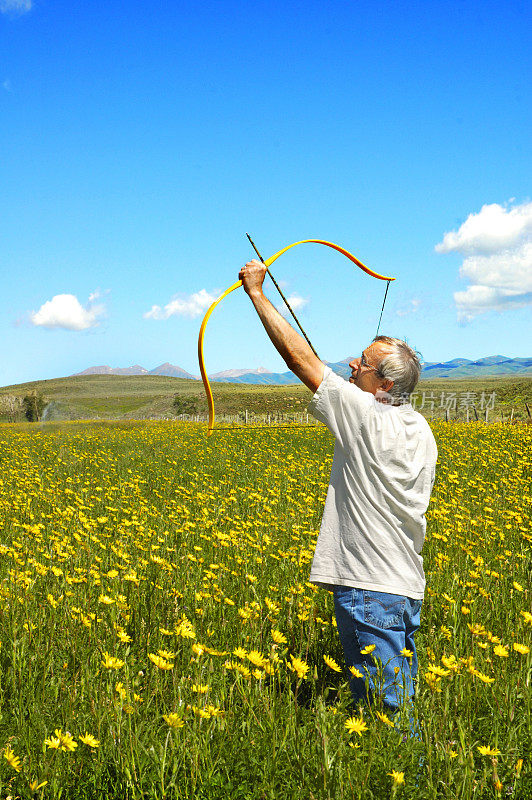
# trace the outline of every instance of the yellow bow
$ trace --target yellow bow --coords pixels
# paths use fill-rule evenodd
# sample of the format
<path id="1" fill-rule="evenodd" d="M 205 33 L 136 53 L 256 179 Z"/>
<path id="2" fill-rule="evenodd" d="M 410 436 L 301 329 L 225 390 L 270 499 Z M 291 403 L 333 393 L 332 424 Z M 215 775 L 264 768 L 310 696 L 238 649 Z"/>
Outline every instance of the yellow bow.
<path id="1" fill-rule="evenodd" d="M 218 304 L 233 291 L 242 285 L 242 281 L 239 280 L 231 286 L 216 300 L 210 306 L 205 315 L 200 328 L 198 342 L 198 355 L 200 371 L 207 398 L 209 414 L 208 432 L 208 436 L 212 435 L 215 419 L 214 402 L 210 384 L 205 367 L 204 358 L 204 340 L 206 325 L 212 313 Z M 288 245 L 263 262 L 267 268 L 278 258 L 288 250 L 300 244 L 307 243 L 315 243 L 324 245 L 333 248 L 344 255 L 370 276 L 381 280 L 392 281 L 396 278 L 381 275 L 370 269 L 366 266 L 347 250 L 336 244 L 327 241 L 315 239 L 308 239 Z"/>

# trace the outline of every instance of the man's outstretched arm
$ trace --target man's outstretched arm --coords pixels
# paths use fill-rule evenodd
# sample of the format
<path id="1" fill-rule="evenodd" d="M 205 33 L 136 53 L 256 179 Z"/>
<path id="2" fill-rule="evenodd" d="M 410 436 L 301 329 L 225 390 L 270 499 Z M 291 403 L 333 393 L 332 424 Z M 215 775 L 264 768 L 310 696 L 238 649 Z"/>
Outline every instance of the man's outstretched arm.
<path id="1" fill-rule="evenodd" d="M 274 307 L 263 292 L 262 286 L 266 272 L 266 267 L 256 259 L 247 263 L 239 274 L 245 290 L 252 302 L 270 339 L 290 370 L 314 393 L 323 380 L 324 365 L 314 353 L 303 337 L 299 335 Z"/>

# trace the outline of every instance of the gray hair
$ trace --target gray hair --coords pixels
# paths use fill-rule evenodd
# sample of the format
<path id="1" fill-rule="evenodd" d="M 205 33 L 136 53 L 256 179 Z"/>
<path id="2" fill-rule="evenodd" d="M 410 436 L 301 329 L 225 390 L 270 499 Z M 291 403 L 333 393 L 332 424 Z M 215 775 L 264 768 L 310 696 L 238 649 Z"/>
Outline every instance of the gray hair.
<path id="1" fill-rule="evenodd" d="M 387 345 L 390 349 L 390 353 L 384 356 L 378 367 L 378 376 L 393 381 L 393 386 L 389 393 L 394 399 L 400 399 L 412 393 L 420 377 L 421 369 L 421 354 L 414 350 L 404 341 L 396 338 L 381 335 L 375 337 L 372 341 Z"/>

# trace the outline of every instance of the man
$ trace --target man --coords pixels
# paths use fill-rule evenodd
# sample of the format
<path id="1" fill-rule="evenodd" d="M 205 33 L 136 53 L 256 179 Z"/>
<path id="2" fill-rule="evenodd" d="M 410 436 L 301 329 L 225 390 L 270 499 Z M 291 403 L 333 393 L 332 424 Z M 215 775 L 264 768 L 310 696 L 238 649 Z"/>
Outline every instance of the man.
<path id="1" fill-rule="evenodd" d="M 348 383 L 323 364 L 305 341 L 274 308 L 262 291 L 266 267 L 255 259 L 243 267 L 239 276 L 272 342 L 288 366 L 314 394 L 309 409 L 336 437 L 330 482 L 309 580 L 333 591 L 337 625 L 347 666 L 351 668 L 351 689 L 355 702 L 371 701 L 378 692 L 392 714 L 413 700 L 417 663 L 414 635 L 419 626 L 425 583 L 421 553 L 426 528 L 425 515 L 434 481 L 437 447 L 427 422 L 407 401 L 418 380 L 421 368 L 417 355 L 404 341 L 380 336 L 349 364 L 352 373 Z"/>

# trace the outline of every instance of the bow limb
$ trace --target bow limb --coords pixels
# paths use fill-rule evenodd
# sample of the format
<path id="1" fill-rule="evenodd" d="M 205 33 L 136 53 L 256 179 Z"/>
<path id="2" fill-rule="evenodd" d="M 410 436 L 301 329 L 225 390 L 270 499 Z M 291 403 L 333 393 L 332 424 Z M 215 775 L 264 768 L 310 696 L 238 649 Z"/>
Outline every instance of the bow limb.
<path id="1" fill-rule="evenodd" d="M 267 267 L 268 267 L 280 256 L 290 249 L 300 244 L 307 243 L 316 243 L 324 245 L 336 250 L 345 256 L 361 269 L 369 275 L 380 280 L 392 281 L 396 279 L 388 276 L 384 276 L 372 270 L 366 266 L 350 252 L 338 245 L 324 240 L 312 239 L 307 239 L 291 244 L 276 253 L 264 262 Z"/>
<path id="2" fill-rule="evenodd" d="M 242 281 L 239 280 L 225 291 L 209 308 L 201 324 L 198 341 L 198 356 L 201 375 L 207 398 L 209 416 L 208 431 L 207 436 L 212 435 L 215 419 L 214 402 L 209 380 L 205 368 L 203 346 L 206 326 L 211 314 L 219 303 L 229 294 L 242 285 Z M 267 268 L 286 252 L 297 245 L 305 243 L 315 243 L 327 246 L 341 253 L 366 273 L 374 278 L 390 282 L 396 279 L 390 276 L 384 276 L 370 269 L 346 249 L 336 244 L 324 240 L 314 239 L 308 239 L 293 243 L 280 250 L 263 262 Z"/>
<path id="3" fill-rule="evenodd" d="M 233 291 L 242 285 L 242 281 L 240 280 L 231 286 L 216 300 L 212 303 L 204 317 L 200 328 L 198 340 L 198 355 L 200 371 L 207 398 L 209 417 L 207 436 L 211 435 L 214 427 L 215 417 L 214 402 L 210 384 L 205 367 L 204 356 L 204 339 L 206 326 L 211 314 L 220 302 Z"/>

